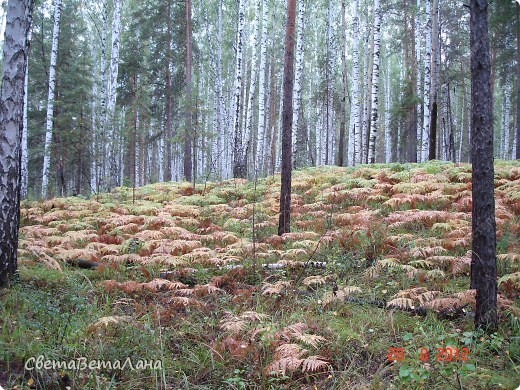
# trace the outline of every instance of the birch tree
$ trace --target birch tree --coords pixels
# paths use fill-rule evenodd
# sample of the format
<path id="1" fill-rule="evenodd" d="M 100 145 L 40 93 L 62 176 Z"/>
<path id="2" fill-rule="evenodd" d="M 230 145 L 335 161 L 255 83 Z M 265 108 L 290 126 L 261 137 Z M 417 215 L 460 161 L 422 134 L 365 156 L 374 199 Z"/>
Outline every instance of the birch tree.
<path id="1" fill-rule="evenodd" d="M 117 129 L 115 112 L 117 95 L 117 87 L 119 64 L 120 36 L 121 24 L 121 16 L 122 0 L 114 0 L 111 47 L 110 68 L 108 90 L 107 115 L 111 125 L 110 138 L 110 164 L 110 187 L 115 187 L 118 183 L 118 178 L 119 174 L 117 168 L 116 146 L 117 142 Z"/>
<path id="2" fill-rule="evenodd" d="M 380 4 L 380 0 L 374 0 L 374 39 L 372 77 L 372 94 L 371 92 L 372 99 L 371 110 L 372 108 L 370 125 L 371 127 L 370 132 L 368 156 L 368 163 L 375 163 L 375 152 L 376 140 L 378 125 L 378 102 L 379 88 L 378 84 L 379 78 L 380 48 L 380 29 L 381 25 Z"/>
<path id="3" fill-rule="evenodd" d="M 26 67 L 25 75 L 24 88 L 23 115 L 23 122 L 21 146 L 21 166 L 20 170 L 21 178 L 21 190 L 20 190 L 22 198 L 26 198 L 28 191 L 28 146 L 27 142 L 28 134 L 28 73 L 28 67 Z M 26 40 L 30 41 L 30 35 Z"/>
<path id="4" fill-rule="evenodd" d="M 259 89 L 259 112 L 258 123 L 257 138 L 256 161 L 256 171 L 262 174 L 265 157 L 265 141 L 266 133 L 265 135 L 266 115 L 266 81 L 265 77 L 266 73 L 267 47 L 267 35 L 268 13 L 268 0 L 262 0 L 262 27 L 260 49 Z"/>
<path id="5" fill-rule="evenodd" d="M 511 90 L 510 79 L 509 74 L 506 74 L 506 80 L 504 88 L 504 110 L 502 130 L 503 132 L 501 139 L 503 140 L 503 145 L 502 149 L 501 158 L 506 159 L 510 159 L 510 152 L 509 154 L 510 146 L 510 122 L 511 100 Z"/>
<path id="6" fill-rule="evenodd" d="M 246 160 L 254 148 L 251 148 L 251 141 L 254 134 L 253 129 L 254 115 L 255 109 L 254 105 L 256 92 L 256 88 L 258 76 L 258 56 L 257 52 L 259 28 L 259 24 L 261 0 L 256 0 L 255 13 L 253 24 L 253 46 L 252 51 L 249 94 L 246 117 L 246 131 L 244 139 L 247 144 L 245 152 L 246 154 Z M 254 156 L 252 156 L 253 160 Z"/>
<path id="7" fill-rule="evenodd" d="M 352 71 L 352 95 L 351 114 L 354 118 L 354 120 L 349 131 L 349 134 L 353 135 L 351 139 L 349 136 L 349 159 L 352 158 L 352 166 L 361 162 L 361 155 L 360 151 L 361 145 L 361 122 L 360 117 L 361 111 L 360 102 L 359 79 L 359 11 L 358 6 L 359 0 L 353 0 L 353 39 L 352 56 L 353 60 Z"/>
<path id="8" fill-rule="evenodd" d="M 183 171 L 184 177 L 187 182 L 192 180 L 193 163 L 192 158 L 192 136 L 193 132 L 192 125 L 192 104 L 191 100 L 192 98 L 191 93 L 192 85 L 191 87 L 192 79 L 192 59 L 191 14 L 191 0 L 186 0 L 185 5 L 186 19 L 185 17 L 186 27 L 186 71 L 185 75 L 186 93 L 187 106 L 186 109 L 186 119 L 184 135 L 184 150 Z"/>
<path id="9" fill-rule="evenodd" d="M 298 11 L 298 21 L 296 47 L 296 65 L 293 98 L 293 124 L 292 139 L 296 141 L 294 147 L 294 157 L 295 167 L 304 165 L 305 163 L 307 151 L 306 148 L 306 134 L 304 134 L 303 127 L 300 121 L 300 113 L 302 102 L 302 82 L 304 66 L 304 46 L 305 12 L 305 0 L 300 0 Z"/>
<path id="10" fill-rule="evenodd" d="M 52 138 L 53 126 L 54 99 L 55 97 L 55 79 L 59 37 L 61 10 L 61 0 L 55 0 L 53 31 L 49 73 L 48 94 L 46 118 L 46 126 L 44 150 L 44 154 L 42 178 L 42 186 L 41 190 L 42 198 L 46 198 L 47 194 L 49 180 L 50 158 L 50 152 Z"/>
<path id="11" fill-rule="evenodd" d="M 10 277 L 17 271 L 17 263 L 20 195 L 20 147 L 23 128 L 23 122 L 25 74 L 27 69 L 28 37 L 30 29 L 33 0 L 8 0 L 5 30 L 5 38 L 3 46 L 3 74 L 0 92 L 0 243 L 0 288 L 8 286 Z"/>
<path id="12" fill-rule="evenodd" d="M 431 33 L 432 29 L 431 10 L 431 0 L 425 0 L 426 17 L 425 34 L 425 48 L 424 71 L 423 105 L 423 125 L 422 130 L 421 159 L 418 161 L 423 161 L 427 160 L 429 152 L 429 142 L 430 120 L 430 99 L 431 77 Z"/>
<path id="13" fill-rule="evenodd" d="M 244 7 L 245 0 L 239 0 L 237 36 L 236 42 L 237 48 L 235 71 L 234 105 L 234 114 L 233 118 L 234 134 L 233 159 L 233 177 L 238 178 L 245 178 L 246 174 L 246 170 L 243 145 L 243 135 L 240 123 L 240 118 L 242 106 L 242 95 L 243 49 L 243 38 L 245 22 Z"/>

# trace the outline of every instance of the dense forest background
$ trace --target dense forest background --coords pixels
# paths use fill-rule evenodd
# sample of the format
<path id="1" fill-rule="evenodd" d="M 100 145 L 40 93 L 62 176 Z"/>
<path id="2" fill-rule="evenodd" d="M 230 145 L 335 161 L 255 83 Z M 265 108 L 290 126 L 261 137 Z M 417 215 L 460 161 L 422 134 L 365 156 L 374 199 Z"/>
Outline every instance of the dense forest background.
<path id="1" fill-rule="evenodd" d="M 28 70 L 27 134 L 22 161 L 23 183 L 22 194 L 32 197 L 94 193 L 123 185 L 136 186 L 171 180 L 205 181 L 236 177 L 259 177 L 279 171 L 285 5 L 282 0 L 189 0 L 181 2 L 152 0 L 38 1 L 35 7 Z M 313 3 L 298 1 L 293 122 L 294 168 L 334 164 L 346 166 L 369 162 L 418 162 L 433 158 L 458 162 L 469 162 L 470 94 L 469 8 L 460 1 L 433 0 L 371 1 L 358 0 L 344 1 L 320 0 Z M 490 33 L 496 158 L 509 159 L 516 157 L 518 138 L 518 38 L 520 34 L 519 6 L 513 1 L 501 0 L 490 3 Z"/>

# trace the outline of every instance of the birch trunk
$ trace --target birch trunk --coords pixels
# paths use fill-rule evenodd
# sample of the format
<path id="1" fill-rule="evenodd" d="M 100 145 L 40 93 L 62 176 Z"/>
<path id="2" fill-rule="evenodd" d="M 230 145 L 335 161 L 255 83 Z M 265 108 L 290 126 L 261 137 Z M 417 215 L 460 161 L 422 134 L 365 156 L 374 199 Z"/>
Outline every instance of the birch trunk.
<path id="1" fill-rule="evenodd" d="M 504 159 L 509 159 L 511 155 L 509 151 L 510 151 L 510 122 L 511 100 L 511 96 L 510 79 L 509 75 L 506 75 L 506 79 L 504 95 L 505 108 L 504 117 L 503 133 L 504 145 L 502 157 Z"/>
<path id="2" fill-rule="evenodd" d="M 110 170 L 110 188 L 117 186 L 119 182 L 119 177 L 123 177 L 118 173 L 117 144 L 117 138 L 118 128 L 115 113 L 117 94 L 117 87 L 119 63 L 120 36 L 121 22 L 121 16 L 122 0 L 114 0 L 114 4 L 112 30 L 110 69 L 108 89 L 107 115 L 110 122 L 111 133 L 110 140 L 110 156 L 109 160 Z"/>
<path id="3" fill-rule="evenodd" d="M 361 138 L 362 134 L 361 129 L 361 120 L 360 116 L 361 112 L 359 82 L 359 8 L 358 6 L 359 0 L 354 0 L 353 3 L 354 10 L 353 11 L 353 55 L 353 65 L 352 70 L 353 74 L 352 79 L 352 95 L 351 116 L 354 115 L 354 119 L 353 128 L 349 130 L 349 134 L 353 134 L 353 152 L 350 146 L 351 142 L 349 140 L 349 159 L 352 155 L 352 165 L 359 164 L 361 161 Z"/>
<path id="4" fill-rule="evenodd" d="M 23 124 L 21 146 L 21 191 L 21 198 L 26 198 L 28 191 L 28 147 L 27 143 L 28 133 L 28 123 L 27 119 L 28 107 L 28 66 L 26 66 L 24 85 L 23 115 Z M 26 39 L 30 42 L 30 36 Z"/>
<path id="5" fill-rule="evenodd" d="M 254 135 L 253 128 L 255 106 L 254 106 L 256 91 L 256 87 L 258 75 L 258 56 L 257 52 L 259 28 L 260 9 L 261 1 L 257 0 L 256 3 L 255 15 L 253 23 L 254 24 L 253 31 L 253 44 L 251 64 L 249 96 L 247 108 L 246 121 L 246 133 L 244 138 L 247 143 L 245 152 L 246 156 L 245 155 L 246 162 L 255 146 L 252 149 L 250 141 Z"/>
<path id="6" fill-rule="evenodd" d="M 425 49 L 424 72 L 423 107 L 423 121 L 422 134 L 421 157 L 421 161 L 426 161 L 429 153 L 429 142 L 430 120 L 430 100 L 431 78 L 431 32 L 432 28 L 431 11 L 431 0 L 425 0 L 426 12 L 425 39 Z"/>
<path id="7" fill-rule="evenodd" d="M 372 110 L 371 117 L 371 126 L 369 142 L 368 159 L 368 163 L 375 163 L 375 155 L 376 139 L 378 127 L 378 100 L 379 90 L 378 86 L 379 76 L 380 50 L 380 28 L 381 24 L 380 5 L 380 0 L 374 0 L 374 44 L 373 57 L 372 80 L 372 102 L 371 106 Z"/>
<path id="8" fill-rule="evenodd" d="M 192 178 L 192 172 L 197 173 L 193 168 L 192 151 L 192 136 L 193 132 L 192 125 L 192 98 L 191 94 L 192 84 L 192 64 L 191 21 L 191 0 L 186 0 L 185 4 L 186 22 L 186 75 L 185 79 L 186 89 L 186 97 L 187 103 L 185 117 L 186 118 L 184 136 L 184 149 L 183 174 L 186 181 L 191 182 Z"/>
<path id="9" fill-rule="evenodd" d="M 233 176 L 236 178 L 245 178 L 246 174 L 246 169 L 244 161 L 243 138 L 242 129 L 240 125 L 240 117 L 242 105 L 242 74 L 243 66 L 242 62 L 243 58 L 243 35 L 245 23 L 244 6 L 245 0 L 239 0 L 237 37 L 236 42 L 237 46 L 237 50 L 235 70 L 235 79 L 234 112 L 234 118 L 233 122 L 234 128 L 233 166 Z"/>
<path id="10" fill-rule="evenodd" d="M 365 40 L 364 51 L 365 49 L 364 58 L 363 93 L 363 115 L 361 131 L 360 156 L 360 163 L 364 163 L 366 155 L 366 137 L 368 125 L 369 115 L 369 94 L 370 64 L 370 48 L 371 50 L 370 39 L 371 35 L 369 21 L 369 13 L 367 9 L 367 14 L 365 22 Z"/>
<path id="11" fill-rule="evenodd" d="M 391 87 L 390 68 L 388 63 L 387 68 L 386 74 L 387 78 L 386 82 L 385 99 L 385 104 L 386 108 L 385 115 L 385 162 L 389 164 L 392 160 L 392 145 L 390 123 L 391 98 Z"/>
<path id="12" fill-rule="evenodd" d="M 42 198 L 46 198 L 49 180 L 50 158 L 50 150 L 52 138 L 55 88 L 55 79 L 58 48 L 59 34 L 61 11 L 61 0 L 56 0 L 55 3 L 53 32 L 51 54 L 50 60 L 49 77 L 48 95 L 46 119 L 46 129 L 44 149 L 44 156 L 42 178 Z"/>
<path id="13" fill-rule="evenodd" d="M 421 0 L 417 0 L 416 8 L 415 25 L 415 55 L 416 71 L 417 75 L 416 80 L 416 96 L 418 97 L 422 96 L 422 74 L 420 65 L 421 63 L 421 45 L 423 33 L 422 28 L 422 19 L 421 17 L 422 13 L 421 4 Z M 419 101 L 416 106 L 416 116 L 417 120 L 416 127 L 417 129 L 416 134 L 420 139 L 419 145 L 422 145 L 422 120 L 421 110 L 422 106 Z"/>
<path id="14" fill-rule="evenodd" d="M 5 39 L 3 47 L 3 76 L 0 91 L 0 154 L 0 288 L 8 286 L 10 276 L 17 271 L 17 260 L 20 195 L 20 148 L 23 125 L 23 115 L 25 74 L 27 68 L 28 38 L 31 22 L 31 16 L 33 4 L 33 0 L 9 0 L 7 8 L 5 35 Z"/>
<path id="15" fill-rule="evenodd" d="M 294 85 L 293 98 L 294 99 L 293 106 L 292 131 L 292 138 L 295 142 L 294 149 L 294 167 L 296 168 L 305 165 L 306 155 L 306 143 L 305 138 L 300 120 L 300 113 L 302 102 L 302 82 L 304 63 L 304 46 L 305 12 L 305 0 L 300 0 L 298 12 L 298 21 L 296 49 L 296 65 Z"/>
<path id="16" fill-rule="evenodd" d="M 256 170 L 255 174 L 264 172 L 263 168 L 265 159 L 265 144 L 266 104 L 265 86 L 266 82 L 265 78 L 267 53 L 267 34 L 268 12 L 268 0 L 262 0 L 262 21 L 261 44 L 259 84 L 259 113 L 257 139 L 256 164 Z"/>

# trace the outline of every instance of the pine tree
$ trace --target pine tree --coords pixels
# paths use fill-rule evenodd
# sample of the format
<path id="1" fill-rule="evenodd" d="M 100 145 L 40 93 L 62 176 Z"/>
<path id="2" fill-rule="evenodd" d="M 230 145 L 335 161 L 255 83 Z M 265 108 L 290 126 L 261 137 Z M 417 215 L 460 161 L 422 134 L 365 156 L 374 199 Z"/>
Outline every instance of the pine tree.
<path id="1" fill-rule="evenodd" d="M 493 142 L 492 101 L 490 81 L 490 63 L 488 33 L 488 0 L 470 0 L 471 55 L 471 78 L 472 90 L 471 108 L 472 116 L 471 137 L 472 179 L 472 250 L 471 273 L 471 288 L 476 289 L 476 303 L 475 326 L 493 332 L 497 326 L 497 281 L 496 258 L 496 233 L 494 187 Z"/>

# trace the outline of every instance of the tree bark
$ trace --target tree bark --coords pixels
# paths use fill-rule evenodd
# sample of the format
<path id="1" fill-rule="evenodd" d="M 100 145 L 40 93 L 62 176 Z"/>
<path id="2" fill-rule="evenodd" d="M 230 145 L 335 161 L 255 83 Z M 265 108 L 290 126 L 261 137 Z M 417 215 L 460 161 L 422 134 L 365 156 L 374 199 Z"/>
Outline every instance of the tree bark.
<path id="1" fill-rule="evenodd" d="M 359 8 L 358 6 L 359 0 L 354 0 L 353 3 L 354 10 L 353 11 L 353 41 L 352 56 L 353 60 L 352 69 L 353 74 L 352 79 L 352 93 L 351 116 L 354 115 L 353 128 L 348 132 L 353 135 L 352 141 L 349 139 L 349 157 L 353 163 L 349 165 L 355 165 L 361 163 L 361 118 L 360 94 L 359 87 Z M 352 144 L 352 149 L 350 146 Z"/>
<path id="2" fill-rule="evenodd" d="M 24 89 L 23 116 L 23 127 L 21 145 L 21 198 L 26 198 L 28 193 L 28 147 L 27 143 L 28 133 L 28 123 L 27 119 L 28 109 L 28 65 L 25 72 Z M 26 39 L 30 42 L 30 36 Z"/>
<path id="3" fill-rule="evenodd" d="M 429 149 L 430 115 L 431 71 L 431 39 L 432 30 L 431 7 L 431 0 L 425 0 L 426 8 L 425 44 L 424 76 L 423 101 L 423 123 L 422 134 L 421 157 L 421 161 L 425 161 L 428 157 Z"/>
<path id="4" fill-rule="evenodd" d="M 374 16 L 373 39 L 374 44 L 373 49 L 372 74 L 372 93 L 370 131 L 368 157 L 368 163 L 375 163 L 376 145 L 376 139 L 378 127 L 378 119 L 379 81 L 380 46 L 380 31 L 381 25 L 380 4 L 380 0 L 374 0 Z"/>
<path id="5" fill-rule="evenodd" d="M 243 134 L 240 122 L 240 117 L 242 109 L 242 100 L 243 90 L 242 86 L 243 60 L 243 32 L 245 23 L 244 6 L 244 0 L 239 0 L 238 18 L 237 37 L 237 50 L 235 72 L 235 84 L 234 107 L 234 136 L 233 159 L 233 177 L 238 178 L 245 178 L 247 173 L 244 159 L 243 140 Z"/>
<path id="6" fill-rule="evenodd" d="M 192 156 L 192 136 L 193 131 L 192 126 L 192 104 L 191 100 L 192 58 L 191 25 L 191 0 L 186 0 L 185 6 L 186 18 L 186 76 L 185 80 L 186 86 L 186 111 L 185 115 L 186 119 L 184 135 L 184 156 L 183 167 L 184 177 L 186 181 L 191 182 L 192 178 L 193 165 Z"/>
<path id="7" fill-rule="evenodd" d="M 294 94 L 293 127 L 293 132 L 292 137 L 295 142 L 294 151 L 294 167 L 301 167 L 306 163 L 307 151 L 306 135 L 303 129 L 303 125 L 300 121 L 301 115 L 300 115 L 302 103 L 302 82 L 304 63 L 304 40 L 305 18 L 305 0 L 301 0 L 299 5 L 298 14 L 297 43 L 296 41 L 296 69 L 293 96 Z"/>
<path id="8" fill-rule="evenodd" d="M 7 7 L 5 38 L 3 46 L 3 74 L 0 92 L 0 288 L 8 286 L 10 277 L 17 271 L 17 260 L 20 194 L 20 162 L 21 152 L 20 147 L 23 128 L 24 92 L 25 76 L 27 67 L 28 37 L 30 29 L 33 0 L 9 0 Z"/>
<path id="9" fill-rule="evenodd" d="M 517 83 L 516 87 L 517 89 L 517 108 L 516 106 L 517 112 L 516 119 L 517 123 L 516 130 L 516 138 L 515 145 L 516 149 L 515 158 L 520 160 L 520 8 L 516 6 L 517 14 L 517 53 L 516 51 L 517 59 L 517 75 L 516 79 Z"/>
<path id="10" fill-rule="evenodd" d="M 49 76 L 48 97 L 46 119 L 46 128 L 44 150 L 44 156 L 42 178 L 42 198 L 46 198 L 49 180 L 50 158 L 50 150 L 52 139 L 53 125 L 54 115 L 55 79 L 58 47 L 61 11 L 61 0 L 56 0 L 55 3 L 53 32 L 51 54 L 50 61 Z"/>
<path id="11" fill-rule="evenodd" d="M 107 114 L 110 122 L 110 149 L 109 164 L 110 168 L 109 179 L 110 183 L 109 188 L 113 188 L 119 184 L 119 177 L 122 177 L 118 170 L 117 145 L 116 145 L 118 137 L 117 135 L 118 129 L 115 112 L 117 96 L 117 87 L 119 64 L 120 38 L 121 22 L 121 16 L 122 0 L 114 0 L 114 7 L 113 12 L 111 49 L 110 68 L 110 74 L 108 88 Z"/>
<path id="12" fill-rule="evenodd" d="M 493 106 L 493 100 L 491 95 L 489 46 L 488 35 L 488 0 L 470 0 L 471 88 L 472 92 L 471 107 L 471 140 L 472 176 L 472 250 L 471 273 L 471 288 L 476 289 L 476 303 L 475 326 L 493 332 L 497 326 L 497 281 L 496 258 L 496 235 L 494 185 L 493 142 L 493 124 L 492 120 Z"/>
<path id="13" fill-rule="evenodd" d="M 296 7 L 296 0 L 288 0 L 285 42 L 284 70 L 283 91 L 282 128 L 282 144 L 281 177 L 280 210 L 278 232 L 279 235 L 290 232 L 291 183 L 292 169 L 292 131 L 293 109 L 292 111 L 293 99 L 294 67 L 294 55 Z"/>
<path id="14" fill-rule="evenodd" d="M 167 9 L 167 45 L 166 49 L 167 57 L 165 73 L 165 98 L 166 100 L 165 105 L 166 117 L 165 132 L 163 135 L 165 147 L 164 156 L 165 163 L 164 172 L 164 181 L 171 181 L 173 177 L 172 154 L 172 138 L 173 134 L 172 127 L 172 77 L 171 75 L 172 59 L 172 0 L 168 0 Z"/>
<path id="15" fill-rule="evenodd" d="M 261 175 L 264 171 L 266 130 L 265 132 L 266 124 L 266 80 L 265 76 L 266 72 L 267 48 L 267 34 L 268 12 L 268 0 L 262 0 L 262 30 L 261 35 L 260 58 L 259 91 L 259 109 L 258 126 L 257 139 L 256 162 L 256 171 Z"/>

